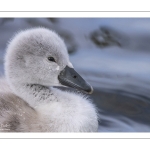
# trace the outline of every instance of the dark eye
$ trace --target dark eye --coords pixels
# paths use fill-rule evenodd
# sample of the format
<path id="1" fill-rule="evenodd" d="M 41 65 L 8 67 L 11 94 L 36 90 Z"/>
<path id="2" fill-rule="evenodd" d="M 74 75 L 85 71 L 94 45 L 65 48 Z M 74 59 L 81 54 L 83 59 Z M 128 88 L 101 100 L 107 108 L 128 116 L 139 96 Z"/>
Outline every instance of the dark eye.
<path id="1" fill-rule="evenodd" d="M 56 62 L 54 58 L 52 57 L 48 57 L 48 60 L 54 62 Z"/>

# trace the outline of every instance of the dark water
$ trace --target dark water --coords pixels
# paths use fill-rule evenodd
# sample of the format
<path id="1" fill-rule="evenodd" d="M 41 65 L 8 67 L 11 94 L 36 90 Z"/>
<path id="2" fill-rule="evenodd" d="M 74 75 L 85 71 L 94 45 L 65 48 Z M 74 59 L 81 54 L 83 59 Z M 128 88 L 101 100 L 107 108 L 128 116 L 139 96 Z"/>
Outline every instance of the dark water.
<path id="1" fill-rule="evenodd" d="M 64 39 L 67 45 L 70 56 L 70 59 L 76 69 L 94 88 L 94 92 L 91 96 L 95 104 L 99 109 L 100 120 L 99 123 L 99 132 L 150 132 L 150 19 L 130 18 L 123 19 L 119 18 L 84 18 L 77 19 L 65 18 L 23 18 L 0 18 L 0 71 L 2 76 L 4 72 L 3 67 L 3 57 L 5 53 L 5 49 L 8 41 L 17 31 L 33 27 L 42 26 L 52 29 L 59 33 Z"/>

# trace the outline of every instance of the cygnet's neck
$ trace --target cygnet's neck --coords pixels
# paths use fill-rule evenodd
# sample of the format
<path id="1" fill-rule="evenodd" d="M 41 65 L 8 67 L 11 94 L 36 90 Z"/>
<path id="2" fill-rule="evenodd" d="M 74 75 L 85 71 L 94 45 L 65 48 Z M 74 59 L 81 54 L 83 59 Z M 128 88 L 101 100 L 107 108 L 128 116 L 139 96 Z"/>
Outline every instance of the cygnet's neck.
<path id="1" fill-rule="evenodd" d="M 52 101 L 58 100 L 55 98 L 57 98 L 54 94 L 52 88 L 45 86 L 37 84 L 22 84 L 20 85 L 16 84 L 13 88 L 16 95 L 17 95 L 27 102 L 30 106 L 34 108 L 38 106 L 43 104 L 47 104 L 51 101 L 54 100 Z"/>

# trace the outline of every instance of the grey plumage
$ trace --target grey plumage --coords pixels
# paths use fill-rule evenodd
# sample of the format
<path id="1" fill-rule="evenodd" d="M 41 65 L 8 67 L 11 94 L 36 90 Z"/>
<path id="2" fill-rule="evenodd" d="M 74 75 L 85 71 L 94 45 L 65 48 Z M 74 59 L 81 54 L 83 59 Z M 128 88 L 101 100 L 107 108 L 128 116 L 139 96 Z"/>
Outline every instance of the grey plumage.
<path id="1" fill-rule="evenodd" d="M 98 127 L 98 119 L 96 109 L 94 105 L 86 98 L 81 94 L 73 92 L 62 91 L 52 87 L 57 85 L 62 86 L 58 80 L 58 76 L 65 66 L 73 67 L 69 59 L 66 47 L 64 43 L 60 37 L 54 32 L 44 28 L 36 28 L 20 32 L 11 40 L 8 46 L 6 55 L 5 60 L 5 78 L 1 78 L 0 83 L 0 131 L 9 132 L 93 132 L 97 131 Z M 55 62 L 49 62 L 47 57 L 51 56 L 55 58 Z"/>

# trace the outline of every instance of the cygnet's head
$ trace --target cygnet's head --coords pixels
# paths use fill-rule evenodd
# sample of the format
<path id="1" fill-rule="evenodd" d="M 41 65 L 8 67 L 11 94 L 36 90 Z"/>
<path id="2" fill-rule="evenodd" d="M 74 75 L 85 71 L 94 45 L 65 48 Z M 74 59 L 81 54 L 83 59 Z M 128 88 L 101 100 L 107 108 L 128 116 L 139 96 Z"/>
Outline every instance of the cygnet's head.
<path id="1" fill-rule="evenodd" d="M 19 32 L 11 41 L 8 46 L 6 55 L 5 60 L 5 73 L 10 85 L 15 84 L 13 83 L 26 84 L 38 84 L 46 86 L 58 86 L 62 85 L 74 87 L 74 88 L 86 91 L 86 92 L 90 93 L 92 92 L 92 88 L 89 84 L 85 82 L 81 76 L 75 71 L 74 70 L 72 65 L 70 61 L 69 60 L 68 53 L 65 45 L 62 39 L 54 32 L 48 29 L 44 28 L 35 28 Z"/>

